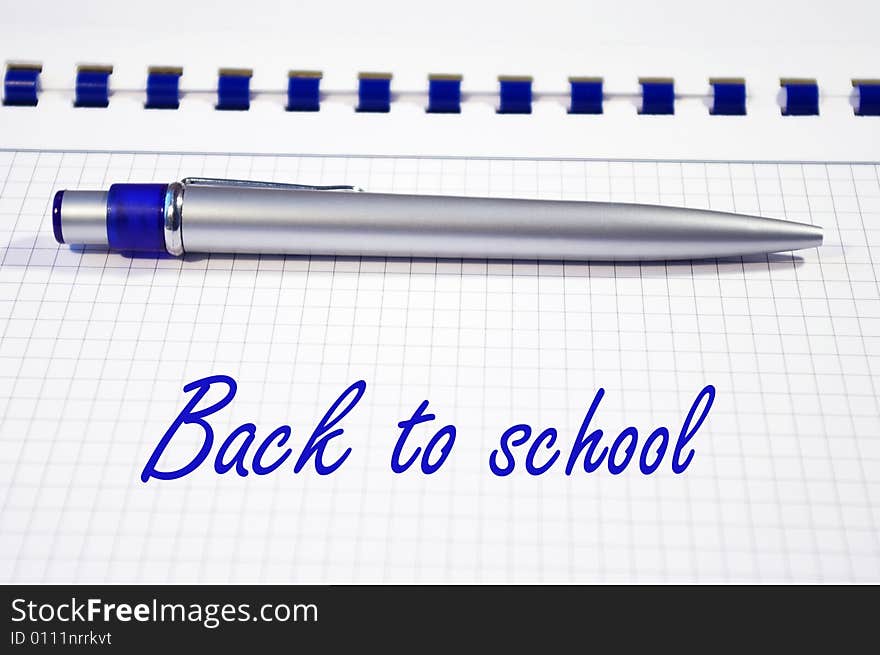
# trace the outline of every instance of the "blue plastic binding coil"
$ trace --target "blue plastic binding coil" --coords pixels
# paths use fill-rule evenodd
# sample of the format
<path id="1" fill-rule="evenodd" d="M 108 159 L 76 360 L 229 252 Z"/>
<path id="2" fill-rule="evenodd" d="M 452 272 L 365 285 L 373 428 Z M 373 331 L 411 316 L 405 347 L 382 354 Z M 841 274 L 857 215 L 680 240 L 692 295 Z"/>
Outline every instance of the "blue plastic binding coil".
<path id="1" fill-rule="evenodd" d="M 39 77 L 42 67 L 38 65 L 22 65 L 8 64 L 4 80 L 4 95 L 3 104 L 11 106 L 36 106 L 38 102 L 38 89 Z"/>
<path id="2" fill-rule="evenodd" d="M 819 114 L 819 95 L 818 86 L 815 80 L 790 79 L 781 81 L 781 85 L 785 91 L 785 104 L 782 110 L 783 116 L 803 116 Z"/>
<path id="3" fill-rule="evenodd" d="M 390 92 L 391 74 L 379 73 L 363 73 L 359 75 L 358 96 L 358 105 L 355 111 L 362 112 L 369 112 L 386 113 L 390 111 Z"/>
<path id="4" fill-rule="evenodd" d="M 109 103 L 109 79 L 112 72 L 112 67 L 80 67 L 77 71 L 75 87 L 75 96 L 74 107 L 107 107 Z"/>
<path id="5" fill-rule="evenodd" d="M 711 79 L 710 84 L 713 90 L 713 102 L 710 113 L 714 115 L 737 115 L 741 116 L 746 114 L 746 92 L 744 80 L 738 79 Z"/>
<path id="6" fill-rule="evenodd" d="M 570 100 L 569 113 L 574 114 L 603 114 L 603 80 L 600 78 L 583 78 L 573 77 L 569 78 L 570 88 Z"/>
<path id="7" fill-rule="evenodd" d="M 226 110 L 241 111 L 248 110 L 250 106 L 250 81 L 252 74 L 251 69 L 220 69 L 219 74 L 217 103 L 215 108 L 219 110 Z"/>
<path id="8" fill-rule="evenodd" d="M 320 84 L 322 73 L 315 71 L 291 71 L 288 76 L 288 94 L 287 111 L 301 111 L 305 112 L 320 111 Z"/>
<path id="9" fill-rule="evenodd" d="M 532 110 L 532 79 L 528 77 L 508 76 L 500 76 L 499 81 L 499 105 L 497 113 L 504 114 L 530 114 Z"/>
<path id="10" fill-rule="evenodd" d="M 880 116 L 880 80 L 853 80 L 853 86 L 857 89 L 859 102 L 855 111 L 856 115 L 863 116 Z"/>
<path id="11" fill-rule="evenodd" d="M 429 77 L 428 104 L 426 111 L 430 113 L 461 113 L 461 76 L 453 75 L 433 75 Z"/>
<path id="12" fill-rule="evenodd" d="M 639 82 L 642 88 L 642 106 L 639 114 L 656 115 L 665 115 L 674 114 L 674 83 L 672 79 L 641 78 Z"/>
<path id="13" fill-rule="evenodd" d="M 156 67 L 149 70 L 147 79 L 145 108 L 152 109 L 178 109 L 180 100 L 179 83 L 182 72 L 182 68 L 160 68 Z"/>

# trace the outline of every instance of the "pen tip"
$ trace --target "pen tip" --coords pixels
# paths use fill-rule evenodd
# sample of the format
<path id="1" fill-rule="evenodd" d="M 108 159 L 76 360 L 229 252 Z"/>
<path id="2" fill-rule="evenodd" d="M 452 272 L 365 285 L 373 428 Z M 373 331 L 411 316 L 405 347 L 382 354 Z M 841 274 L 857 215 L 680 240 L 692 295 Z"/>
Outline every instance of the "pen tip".
<path id="1" fill-rule="evenodd" d="M 758 224 L 759 229 L 755 235 L 763 244 L 762 251 L 767 252 L 780 252 L 807 249 L 821 246 L 823 242 L 823 229 L 819 226 L 786 220 L 772 219 L 762 219 L 764 225 Z"/>
<path id="2" fill-rule="evenodd" d="M 823 229 L 819 226 L 803 224 L 801 243 L 797 248 L 805 248 L 818 247 L 822 245 L 824 240 Z"/>

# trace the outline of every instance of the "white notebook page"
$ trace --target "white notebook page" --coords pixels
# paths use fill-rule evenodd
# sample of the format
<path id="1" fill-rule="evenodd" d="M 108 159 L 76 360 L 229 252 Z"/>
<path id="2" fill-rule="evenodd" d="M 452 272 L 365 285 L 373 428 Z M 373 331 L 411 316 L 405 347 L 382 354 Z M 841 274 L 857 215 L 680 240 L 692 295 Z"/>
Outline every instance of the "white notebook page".
<path id="1" fill-rule="evenodd" d="M 877 393 L 880 371 L 880 180 L 877 165 L 259 156 L 180 154 L 1 151 L 0 164 L 0 579 L 4 582 L 309 582 L 880 581 L 880 420 Z M 370 190 L 654 202 L 750 212 L 819 224 L 826 230 L 822 249 L 743 260 L 624 264 L 197 255 L 179 259 L 134 258 L 55 245 L 49 214 L 52 194 L 58 188 L 99 188 L 120 181 L 168 181 L 189 175 L 223 176 L 323 184 L 354 183 Z M 289 465 L 268 476 L 216 475 L 208 463 L 182 480 L 140 482 L 139 475 L 153 447 L 187 400 L 183 384 L 220 372 L 238 380 L 236 400 L 211 419 L 220 439 L 241 422 L 255 421 L 260 437 L 285 422 L 300 446 L 340 391 L 359 378 L 367 382 L 367 394 L 343 424 L 351 458 L 334 475 L 293 474 Z M 694 441 L 695 459 L 685 474 L 583 473 L 493 476 L 487 458 L 505 428 L 515 423 L 557 427 L 565 453 L 598 386 L 607 390 L 595 422 L 613 436 L 627 425 L 675 427 L 705 383 L 718 389 L 712 413 Z M 426 398 L 442 423 L 458 426 L 455 450 L 438 474 L 391 474 L 388 460 L 402 421 Z"/>

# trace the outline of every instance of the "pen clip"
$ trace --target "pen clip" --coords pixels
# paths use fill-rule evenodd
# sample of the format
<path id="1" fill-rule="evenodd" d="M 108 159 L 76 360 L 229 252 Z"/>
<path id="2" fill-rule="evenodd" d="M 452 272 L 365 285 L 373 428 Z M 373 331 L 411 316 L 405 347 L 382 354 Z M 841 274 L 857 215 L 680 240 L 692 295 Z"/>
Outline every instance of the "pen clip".
<path id="1" fill-rule="evenodd" d="M 310 185 L 272 182 L 200 177 L 187 177 L 180 182 L 185 186 L 201 186 L 224 187 L 254 188 L 269 189 L 292 190 L 335 191 L 354 191 L 359 192 L 363 190 L 358 187 L 347 185 Z"/>

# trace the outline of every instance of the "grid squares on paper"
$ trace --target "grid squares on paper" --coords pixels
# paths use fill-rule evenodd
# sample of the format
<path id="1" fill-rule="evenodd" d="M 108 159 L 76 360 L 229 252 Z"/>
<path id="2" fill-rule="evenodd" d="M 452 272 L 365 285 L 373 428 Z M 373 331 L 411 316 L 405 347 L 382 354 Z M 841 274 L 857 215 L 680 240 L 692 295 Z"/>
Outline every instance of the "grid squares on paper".
<path id="1" fill-rule="evenodd" d="M 317 582 L 880 581 L 880 286 L 880 179 L 877 165 L 263 156 L 184 154 L 0 151 L 0 580 L 8 582 Z M 369 190 L 662 203 L 754 213 L 820 224 L 827 240 L 820 250 L 742 260 L 625 264 L 209 255 L 155 259 L 57 247 L 50 230 L 50 199 L 57 188 L 100 188 L 119 181 L 167 181 L 193 175 L 362 186 Z M 183 384 L 217 372 L 235 376 L 240 389 L 231 406 L 212 421 L 219 439 L 244 421 L 254 421 L 261 436 L 286 422 L 300 445 L 341 390 L 359 378 L 369 385 L 363 401 L 344 421 L 351 458 L 334 476 L 294 475 L 287 467 L 265 477 L 218 476 L 207 467 L 175 482 L 138 481 L 146 458 L 185 401 Z M 562 446 L 570 443 L 598 386 L 607 391 L 596 420 L 612 435 L 624 427 L 678 426 L 695 395 L 708 382 L 718 389 L 710 420 L 697 439 L 695 464 L 683 475 L 589 474 L 494 477 L 487 460 L 503 429 L 517 422 L 558 429 Z M 392 474 L 387 463 L 401 421 L 425 398 L 437 417 L 434 429 L 453 422 L 458 429 L 453 455 L 437 475 Z"/>

